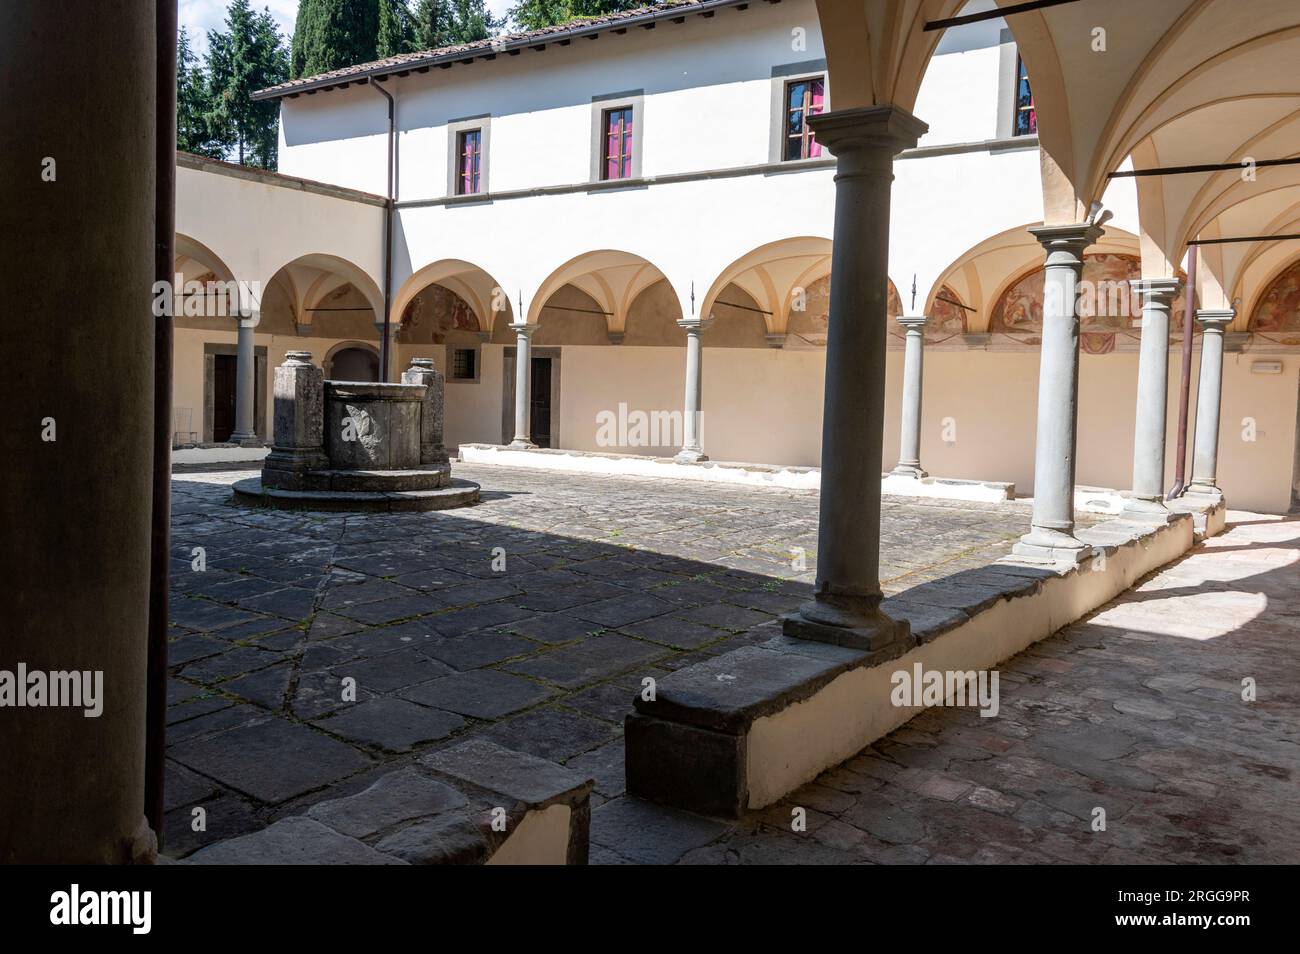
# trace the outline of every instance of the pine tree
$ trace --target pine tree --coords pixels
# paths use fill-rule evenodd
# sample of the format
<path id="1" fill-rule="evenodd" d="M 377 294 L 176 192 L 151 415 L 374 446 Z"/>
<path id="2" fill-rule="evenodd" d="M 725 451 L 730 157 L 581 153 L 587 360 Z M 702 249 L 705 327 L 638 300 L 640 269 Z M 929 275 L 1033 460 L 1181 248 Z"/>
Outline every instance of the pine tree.
<path id="1" fill-rule="evenodd" d="M 225 31 L 211 30 L 208 35 L 209 47 L 207 71 L 210 102 L 205 118 L 215 143 L 228 155 L 233 154 L 239 163 L 273 168 L 276 162 L 278 138 L 278 104 L 273 101 L 252 102 L 251 95 L 254 91 L 283 82 L 288 76 L 289 56 L 274 20 L 267 9 L 258 15 L 251 9 L 250 0 L 232 0 L 228 11 Z"/>
<path id="2" fill-rule="evenodd" d="M 214 143 L 206 118 L 210 108 L 208 81 L 198 56 L 193 52 L 186 30 L 182 27 L 178 33 L 176 77 L 177 89 L 177 149 L 214 158 L 221 158 L 222 152 L 220 146 Z"/>

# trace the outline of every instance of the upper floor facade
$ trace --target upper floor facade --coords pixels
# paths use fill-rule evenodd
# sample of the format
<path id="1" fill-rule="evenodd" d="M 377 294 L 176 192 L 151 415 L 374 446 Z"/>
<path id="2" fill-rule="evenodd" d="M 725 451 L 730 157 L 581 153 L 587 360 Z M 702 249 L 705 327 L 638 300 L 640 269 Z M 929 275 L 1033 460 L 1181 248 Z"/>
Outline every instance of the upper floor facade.
<path id="1" fill-rule="evenodd" d="M 716 2 L 665 9 L 660 17 L 527 44 L 521 48 L 483 47 L 477 55 L 418 69 L 397 69 L 374 77 L 395 100 L 397 170 L 394 195 L 400 204 L 470 201 L 570 188 L 626 187 L 640 182 L 757 170 L 771 172 L 826 167 L 832 162 L 808 128 L 806 118 L 834 106 L 814 1 Z M 915 110 L 931 127 L 917 147 L 928 150 L 989 144 L 1018 149 L 1036 145 L 1032 100 L 1016 48 L 1001 20 L 993 20 L 951 33 L 938 47 Z M 323 89 L 299 82 L 282 86 L 280 172 L 375 193 L 386 192 L 387 102 L 365 82 Z"/>

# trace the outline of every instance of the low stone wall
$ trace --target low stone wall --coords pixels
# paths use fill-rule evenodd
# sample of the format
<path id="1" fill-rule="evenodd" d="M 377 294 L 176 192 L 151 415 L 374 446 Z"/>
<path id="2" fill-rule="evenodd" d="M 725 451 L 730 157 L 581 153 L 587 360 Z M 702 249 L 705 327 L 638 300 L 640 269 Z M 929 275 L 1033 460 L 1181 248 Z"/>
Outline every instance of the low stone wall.
<path id="1" fill-rule="evenodd" d="M 914 587 L 882 603 L 885 613 L 909 621 L 918 645 L 890 661 L 868 664 L 866 652 L 780 636 L 764 644 L 742 648 L 669 675 L 658 682 L 653 701 L 639 696 L 626 723 L 626 773 L 629 793 L 703 814 L 732 817 L 773 803 L 911 719 L 924 707 L 895 705 L 891 698 L 892 680 L 897 671 L 977 672 L 990 669 L 1109 601 L 1148 574 L 1185 553 L 1193 544 L 1193 518 L 1185 513 L 1166 525 L 1152 526 L 1113 520 L 1078 532 L 1078 536 L 1096 549 L 1093 559 L 1064 570 L 1007 561 Z"/>

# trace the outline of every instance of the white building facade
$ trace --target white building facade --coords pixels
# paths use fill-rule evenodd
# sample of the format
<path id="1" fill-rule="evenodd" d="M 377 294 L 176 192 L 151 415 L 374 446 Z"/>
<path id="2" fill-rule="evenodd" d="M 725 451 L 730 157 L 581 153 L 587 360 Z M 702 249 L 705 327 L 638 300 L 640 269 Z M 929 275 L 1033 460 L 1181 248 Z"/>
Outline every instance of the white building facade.
<path id="1" fill-rule="evenodd" d="M 276 88 L 281 105 L 280 177 L 185 159 L 178 177 L 178 269 L 188 279 L 252 280 L 261 292 L 244 330 L 244 351 L 252 354 L 252 430 L 269 438 L 268 376 L 288 350 L 308 350 L 335 378 L 374 374 L 387 292 L 393 380 L 413 357 L 431 357 L 446 376 L 446 443 L 508 443 L 517 436 L 518 354 L 529 354 L 525 436 L 539 446 L 671 457 L 690 441 L 691 403 L 699 401 L 699 451 L 714 460 L 814 467 L 820 462 L 835 163 L 806 128 L 805 117 L 834 107 L 814 0 L 745 3 L 712 0 L 432 57 L 393 61 Z M 931 61 L 914 110 L 930 130 L 894 164 L 889 257 L 891 317 L 926 318 L 920 462 L 931 475 L 1012 483 L 1032 493 L 1043 255 L 1027 229 L 1044 221 L 1038 145 L 1015 44 L 997 19 L 948 32 Z M 1236 310 L 1223 372 L 1221 482 L 1240 506 L 1280 513 L 1291 505 L 1300 370 L 1295 259 L 1269 253 L 1240 296 L 1215 288 Z M 1082 486 L 1128 488 L 1131 476 L 1140 320 L 1126 281 L 1142 277 L 1136 180 L 1116 177 L 1103 202 L 1112 215 L 1084 270 L 1097 299 L 1082 324 L 1077 479 Z M 201 442 L 241 437 L 232 402 L 241 357 L 233 320 L 177 319 L 176 402 Z M 889 335 L 885 471 L 899 462 L 904 325 Z M 385 195 L 389 187 L 388 94 L 394 100 L 393 239 L 385 276 Z M 1174 303 L 1169 406 L 1176 407 L 1183 304 Z M 1207 259 L 1197 291 L 1204 307 L 1215 272 Z M 1168 467 L 1172 479 L 1177 413 L 1169 414 Z M 699 369 L 698 398 L 690 393 L 688 366 Z"/>

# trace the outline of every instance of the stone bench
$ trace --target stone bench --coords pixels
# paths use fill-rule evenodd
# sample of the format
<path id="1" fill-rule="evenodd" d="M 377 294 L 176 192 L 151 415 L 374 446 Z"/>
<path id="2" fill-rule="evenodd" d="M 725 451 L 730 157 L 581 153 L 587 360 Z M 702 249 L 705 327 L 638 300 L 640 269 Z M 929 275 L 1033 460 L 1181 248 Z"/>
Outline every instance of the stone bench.
<path id="1" fill-rule="evenodd" d="M 386 774 L 360 793 L 315 803 L 305 814 L 282 819 L 265 829 L 204 848 L 185 861 L 198 864 L 587 864 L 592 780 L 546 760 L 507 749 L 487 741 L 473 739 L 423 756 L 419 761 Z"/>
<path id="2" fill-rule="evenodd" d="M 881 603 L 888 616 L 909 622 L 915 641 L 887 660 L 857 649 L 781 636 L 759 645 L 740 648 L 667 675 L 657 682 L 653 699 L 638 696 L 626 721 L 626 777 L 628 794 L 702 814 L 732 818 L 773 803 L 857 753 L 924 710 L 923 706 L 895 705 L 891 698 L 892 678 L 899 670 L 954 673 L 987 671 L 1117 596 L 1144 576 L 1183 554 L 1193 543 L 1192 517 L 1184 514 L 1166 525 L 1154 526 L 1115 520 L 1079 531 L 1078 537 L 1094 547 L 1095 558 L 1065 569 L 1006 561 L 914 587 Z"/>

